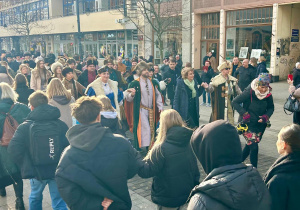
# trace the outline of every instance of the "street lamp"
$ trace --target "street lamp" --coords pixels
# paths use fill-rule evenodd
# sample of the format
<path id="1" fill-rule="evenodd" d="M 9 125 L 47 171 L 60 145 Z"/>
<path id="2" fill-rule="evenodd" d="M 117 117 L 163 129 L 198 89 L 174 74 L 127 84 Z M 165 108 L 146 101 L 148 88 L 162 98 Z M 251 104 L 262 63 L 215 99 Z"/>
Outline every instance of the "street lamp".
<path id="1" fill-rule="evenodd" d="M 83 59 L 82 47 L 81 40 L 82 35 L 80 25 L 80 20 L 79 5 L 79 0 L 76 0 L 76 11 L 77 19 L 78 33 L 77 31 L 78 43 L 79 53 L 80 59 Z"/>

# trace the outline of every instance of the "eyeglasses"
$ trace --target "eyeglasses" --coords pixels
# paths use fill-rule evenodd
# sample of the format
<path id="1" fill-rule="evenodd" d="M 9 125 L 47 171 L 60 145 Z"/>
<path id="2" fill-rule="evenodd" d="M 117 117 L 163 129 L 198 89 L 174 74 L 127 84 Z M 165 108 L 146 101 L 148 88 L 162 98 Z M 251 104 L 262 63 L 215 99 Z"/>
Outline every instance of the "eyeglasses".
<path id="1" fill-rule="evenodd" d="M 225 70 L 230 70 L 230 68 L 225 68 Z"/>

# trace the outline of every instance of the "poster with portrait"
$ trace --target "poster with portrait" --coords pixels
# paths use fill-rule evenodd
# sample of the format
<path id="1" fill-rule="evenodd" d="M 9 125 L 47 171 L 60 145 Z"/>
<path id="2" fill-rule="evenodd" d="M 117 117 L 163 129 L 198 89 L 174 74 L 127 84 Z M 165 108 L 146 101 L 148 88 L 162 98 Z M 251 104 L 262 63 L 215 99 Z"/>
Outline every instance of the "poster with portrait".
<path id="1" fill-rule="evenodd" d="M 253 58 L 259 59 L 260 56 L 262 52 L 262 49 L 252 49 L 250 58 L 255 57 Z"/>
<path id="2" fill-rule="evenodd" d="M 239 58 L 247 58 L 248 50 L 249 47 L 241 47 L 240 49 Z"/>

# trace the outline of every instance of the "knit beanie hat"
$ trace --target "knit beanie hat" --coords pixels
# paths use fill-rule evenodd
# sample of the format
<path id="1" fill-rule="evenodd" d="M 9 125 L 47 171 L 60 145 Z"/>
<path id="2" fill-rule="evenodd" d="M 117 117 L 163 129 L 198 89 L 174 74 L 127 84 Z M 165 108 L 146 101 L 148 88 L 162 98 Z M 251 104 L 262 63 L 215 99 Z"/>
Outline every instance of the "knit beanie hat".
<path id="1" fill-rule="evenodd" d="M 263 73 L 259 74 L 259 75 L 257 79 L 257 85 L 260 86 L 266 86 L 268 87 L 270 83 L 271 80 L 270 75 L 271 74 L 266 73 Z"/>

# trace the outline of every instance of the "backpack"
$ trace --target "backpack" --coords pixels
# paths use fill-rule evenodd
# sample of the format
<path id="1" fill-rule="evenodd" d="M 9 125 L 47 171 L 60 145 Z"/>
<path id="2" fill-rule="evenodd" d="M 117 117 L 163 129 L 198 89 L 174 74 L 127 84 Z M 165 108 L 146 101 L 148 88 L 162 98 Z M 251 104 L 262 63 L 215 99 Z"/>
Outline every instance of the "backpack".
<path id="1" fill-rule="evenodd" d="M 16 130 L 19 125 L 19 123 L 8 113 L 13 109 L 14 105 L 15 104 L 13 104 L 7 114 L 2 112 L 2 114 L 6 116 L 3 127 L 2 139 L 1 137 L 0 142 L 1 146 L 8 146 L 10 142 L 13 137 Z"/>
<path id="2" fill-rule="evenodd" d="M 60 129 L 58 121 L 34 121 L 30 126 L 29 137 L 30 135 L 30 154 L 33 165 L 37 167 L 40 166 L 45 166 L 49 165 L 58 164 L 62 150 L 60 142 Z"/>

